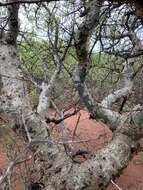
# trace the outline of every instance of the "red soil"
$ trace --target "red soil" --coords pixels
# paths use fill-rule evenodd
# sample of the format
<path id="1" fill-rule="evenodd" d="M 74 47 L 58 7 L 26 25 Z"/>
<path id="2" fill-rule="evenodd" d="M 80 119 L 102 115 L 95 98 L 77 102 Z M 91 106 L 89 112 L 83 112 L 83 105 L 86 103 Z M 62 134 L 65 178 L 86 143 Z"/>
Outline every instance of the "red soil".
<path id="1" fill-rule="evenodd" d="M 106 126 L 101 122 L 96 122 L 95 120 L 89 119 L 89 114 L 85 111 L 81 111 L 75 116 L 73 116 L 67 119 L 66 119 L 64 123 L 67 129 L 67 132 L 70 139 L 73 138 L 73 132 L 75 128 L 78 119 L 80 114 L 80 120 L 77 128 L 75 132 L 74 142 L 75 141 L 81 141 L 83 140 L 87 142 L 82 142 L 75 144 L 74 145 L 75 148 L 80 149 L 88 150 L 92 153 L 99 149 L 105 145 L 111 140 L 112 136 L 112 134 L 108 127 Z M 131 161 L 126 169 L 124 169 L 122 175 L 114 181 L 118 184 L 118 186 L 124 190 L 143 190 L 143 152 L 139 152 L 138 154 L 133 157 L 132 161 Z M 8 160 L 4 149 L 1 144 L 0 147 L 0 168 L 1 170 L 7 167 L 9 161 Z M 19 183 L 17 182 L 15 186 L 12 186 L 12 190 L 19 190 L 21 189 Z M 116 185 L 110 184 L 107 190 L 117 190 L 117 187 L 114 186 Z M 54 134 L 56 133 L 57 135 L 57 128 L 55 129 L 54 127 Z M 18 170 L 15 172 L 18 173 Z"/>
<path id="2" fill-rule="evenodd" d="M 96 122 L 95 120 L 89 119 L 89 114 L 85 111 L 81 111 L 75 116 L 73 116 L 65 120 L 65 125 L 67 129 L 70 139 L 72 135 L 79 115 L 81 115 L 79 124 L 76 131 L 76 136 L 75 140 L 85 140 L 92 139 L 91 141 L 84 143 L 78 143 L 76 146 L 77 149 L 87 149 L 93 153 L 105 145 L 111 140 L 112 136 L 112 134 L 108 127 L 101 122 Z M 130 161 L 128 167 L 124 169 L 120 177 L 115 180 L 115 182 L 118 186 L 124 190 L 143 190 L 143 150 L 136 155 L 134 155 L 133 159 Z M 117 190 L 117 187 L 114 186 L 116 185 L 110 184 L 107 190 Z"/>

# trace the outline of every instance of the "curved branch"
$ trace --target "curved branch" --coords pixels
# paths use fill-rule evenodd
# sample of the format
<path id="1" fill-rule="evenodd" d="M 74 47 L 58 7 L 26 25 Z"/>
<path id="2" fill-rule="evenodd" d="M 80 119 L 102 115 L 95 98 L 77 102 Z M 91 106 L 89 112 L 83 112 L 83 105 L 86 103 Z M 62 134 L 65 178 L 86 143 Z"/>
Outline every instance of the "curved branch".
<path id="1" fill-rule="evenodd" d="M 122 74 L 124 82 L 124 87 L 116 91 L 109 95 L 105 98 L 103 100 L 101 104 L 103 107 L 108 109 L 112 109 L 112 105 L 120 98 L 126 96 L 130 93 L 132 89 L 133 83 L 132 79 L 133 73 L 132 64 L 134 63 L 130 62 L 132 63 L 127 63 L 124 67 L 123 72 L 122 70 Z"/>
<path id="2" fill-rule="evenodd" d="M 101 104 L 105 107 L 109 109 L 111 109 L 112 106 L 117 100 L 118 99 L 129 94 L 131 92 L 133 84 L 133 80 L 132 82 L 134 76 L 133 69 L 132 67 L 135 62 L 135 58 L 128 58 L 127 63 L 126 63 L 122 72 L 122 74 L 124 82 L 124 87 L 119 90 L 116 91 L 108 96 L 103 100 Z M 142 49 L 142 45 L 140 40 L 135 32 L 131 30 L 130 33 L 129 37 L 133 44 L 133 47 L 131 52 L 131 56 L 132 56 L 136 53 L 137 53 Z"/>
<path id="3" fill-rule="evenodd" d="M 56 176 L 52 175 L 49 186 L 47 186 L 47 190 L 56 189 L 61 190 L 65 188 L 66 186 L 66 189 L 77 190 L 82 190 L 84 189 L 89 190 L 94 189 L 98 190 L 105 189 L 111 180 L 118 175 L 121 170 L 127 166 L 128 162 L 131 158 L 132 148 L 134 144 L 131 139 L 127 136 L 119 133 L 120 134 L 116 134 L 115 138 L 104 148 L 96 153 L 96 154 L 92 156 L 92 158 L 80 164 L 71 165 L 70 161 L 66 160 L 64 160 L 65 170 L 63 170 L 58 174 Z M 57 180 L 57 184 L 55 184 L 55 180 Z"/>
<path id="4" fill-rule="evenodd" d="M 87 88 L 84 83 L 85 81 L 86 75 L 90 66 L 89 54 L 88 49 L 89 38 L 91 35 L 93 30 L 96 26 L 98 23 L 100 9 L 103 1 L 96 0 L 92 0 L 89 4 L 88 10 L 88 14 L 86 15 L 85 19 L 79 28 L 76 35 L 75 44 L 76 51 L 79 65 L 78 66 L 78 70 L 75 72 L 73 76 L 73 80 L 78 91 L 81 100 L 95 119 L 102 119 L 107 123 L 108 123 L 112 126 L 117 126 L 119 121 L 119 114 L 112 112 L 111 110 L 103 109 L 101 104 L 99 104 L 93 100 L 93 99 L 89 93 Z"/>
<path id="5" fill-rule="evenodd" d="M 90 66 L 89 53 L 88 51 L 89 39 L 95 27 L 97 26 L 100 12 L 101 6 L 103 2 L 103 0 L 102 1 L 96 0 L 91 0 L 89 3 L 88 7 L 86 8 L 88 11 L 88 12 L 84 18 L 84 20 L 80 26 L 78 28 L 75 38 L 75 44 L 76 52 L 79 64 L 79 76 L 82 83 L 84 83 L 86 75 L 87 72 Z"/>
<path id="6" fill-rule="evenodd" d="M 80 190 L 84 189 L 88 190 L 93 189 L 99 190 L 101 189 L 105 189 L 105 188 L 110 181 L 112 179 L 118 174 L 120 170 L 126 167 L 131 156 L 131 140 L 126 136 L 119 134 L 118 133 L 118 137 L 115 137 L 111 143 L 105 148 L 98 152 L 92 159 L 85 162 L 79 166 L 75 167 L 71 176 L 68 178 L 69 182 L 70 189 L 76 189 Z"/>

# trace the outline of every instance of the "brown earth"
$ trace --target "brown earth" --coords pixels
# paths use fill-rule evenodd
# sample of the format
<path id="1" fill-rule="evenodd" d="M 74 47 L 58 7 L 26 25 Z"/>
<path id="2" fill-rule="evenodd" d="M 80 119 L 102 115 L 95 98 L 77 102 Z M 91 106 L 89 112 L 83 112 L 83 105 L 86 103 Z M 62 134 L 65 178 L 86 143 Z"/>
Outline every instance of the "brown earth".
<path id="1" fill-rule="evenodd" d="M 108 127 L 101 122 L 96 122 L 95 120 L 89 119 L 89 115 L 86 111 L 82 110 L 75 116 L 73 116 L 65 120 L 64 123 L 67 129 L 67 132 L 69 139 L 73 139 L 75 141 L 80 141 L 80 143 L 72 144 L 76 149 L 88 150 L 90 154 L 86 157 L 90 157 L 91 154 L 99 149 L 105 145 L 111 140 L 112 136 L 112 134 Z M 143 190 L 143 151 L 140 151 L 138 154 L 134 155 L 133 159 L 130 162 L 127 168 L 124 169 L 120 177 L 115 180 L 115 183 L 123 190 Z M 8 166 L 9 160 L 7 157 L 6 151 L 6 147 L 1 142 L 0 147 L 0 172 L 2 172 L 2 170 Z M 21 186 L 22 182 L 20 181 L 22 176 L 20 175 L 21 167 L 23 167 L 24 166 L 17 166 L 17 168 L 14 172 L 14 176 L 15 176 L 14 180 L 17 181 L 12 186 L 11 190 L 22 190 Z M 110 184 L 107 190 L 115 190 L 120 189 L 115 186 L 116 185 Z M 56 130 L 56 134 L 59 133 L 57 127 L 53 127 L 53 133 L 55 137 L 55 132 Z M 29 163 L 24 163 L 24 165 L 25 169 Z M 75 127 L 78 122 L 78 125 L 75 131 Z M 79 161 L 79 159 L 83 160 L 81 158 L 77 158 Z M 56 135 L 57 139 L 59 135 Z M 73 134 L 74 132 L 74 136 L 73 138 Z"/>

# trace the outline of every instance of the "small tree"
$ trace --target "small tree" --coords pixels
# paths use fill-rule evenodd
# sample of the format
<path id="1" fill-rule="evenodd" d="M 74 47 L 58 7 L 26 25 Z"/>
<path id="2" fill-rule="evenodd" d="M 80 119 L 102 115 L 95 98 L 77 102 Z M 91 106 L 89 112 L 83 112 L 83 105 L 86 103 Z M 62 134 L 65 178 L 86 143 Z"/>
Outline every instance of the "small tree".
<path id="1" fill-rule="evenodd" d="M 117 175 L 119 175 L 121 170 L 126 167 L 134 151 L 138 149 L 138 142 L 143 136 L 143 128 L 142 126 L 143 114 L 141 106 L 136 106 L 127 114 L 122 114 L 112 110 L 112 105 L 119 99 L 127 96 L 132 92 L 134 75 L 133 67 L 136 63 L 136 57 L 141 56 L 143 52 L 141 41 L 137 35 L 136 31 L 142 23 L 134 14 L 134 8 L 127 8 L 127 6 L 121 6 L 117 4 L 112 4 L 97 0 L 92 0 L 88 2 L 70 1 L 61 3 L 55 0 L 54 2 L 41 0 L 27 1 L 9 0 L 8 2 L 2 3 L 0 5 L 6 7 L 7 13 L 7 18 L 1 30 L 0 63 L 1 72 L 0 77 L 1 94 L 0 99 L 0 111 L 10 118 L 13 126 L 17 126 L 21 125 L 26 132 L 28 148 L 34 147 L 39 154 L 46 163 L 48 168 L 44 176 L 45 185 L 45 189 L 50 190 L 60 190 L 64 189 L 71 190 L 80 190 L 105 189 L 110 181 Z M 76 154 L 66 138 L 65 130 L 62 124 L 60 128 L 62 132 L 64 141 L 63 143 L 55 141 L 50 135 L 50 131 L 47 126 L 46 119 L 51 99 L 51 94 L 58 79 L 61 73 L 62 69 L 66 69 L 79 95 L 81 101 L 91 114 L 93 119 L 101 119 L 107 124 L 113 133 L 113 139 L 108 145 L 99 151 L 86 161 L 80 164 L 75 164 L 71 158 Z M 40 51 L 37 47 L 36 42 L 32 44 L 43 70 L 44 76 L 39 84 L 33 77 L 25 78 L 19 70 L 21 63 L 17 55 L 17 50 L 16 45 L 19 32 L 18 15 L 19 7 L 24 3 L 30 4 L 34 4 L 36 24 L 38 24 L 37 13 L 42 14 L 48 14 L 47 22 L 44 26 L 48 37 L 48 50 L 51 54 L 50 59 L 53 64 L 55 69 L 52 76 L 47 67 L 47 57 L 43 59 L 40 55 Z M 86 85 L 86 77 L 91 68 L 91 54 L 89 42 L 95 33 L 96 41 L 101 42 L 102 52 L 122 57 L 124 67 L 121 73 L 123 81 L 123 87 L 115 91 L 104 98 L 100 103 L 93 99 Z M 40 90 L 39 100 L 36 112 L 32 110 L 26 87 L 25 80 L 31 80 Z M 5 173 L 0 179 L 1 185 L 11 173 L 15 165 L 19 163 L 23 158 L 23 154 L 19 154 L 16 158 L 10 165 Z M 75 59 L 74 69 L 73 73 L 65 66 L 64 61 L 67 55 L 71 54 Z M 124 38 L 123 43 L 127 38 L 130 43 L 122 49 L 121 39 Z M 59 18 L 70 14 L 70 23 L 63 18 L 63 20 Z M 113 15 L 118 13 L 119 20 L 113 22 Z M 57 8 L 57 4 L 63 8 L 63 15 Z M 60 111 L 60 121 L 62 122 L 65 117 Z M 69 7 L 73 12 L 67 12 Z M 117 27 L 119 23 L 123 25 Z M 53 11 L 58 10 L 57 14 Z"/>

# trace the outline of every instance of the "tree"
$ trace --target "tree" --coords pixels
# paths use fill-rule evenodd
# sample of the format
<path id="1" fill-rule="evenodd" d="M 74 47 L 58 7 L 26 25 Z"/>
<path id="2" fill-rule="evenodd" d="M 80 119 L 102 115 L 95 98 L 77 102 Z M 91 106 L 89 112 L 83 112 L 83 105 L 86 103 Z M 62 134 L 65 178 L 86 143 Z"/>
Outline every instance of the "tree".
<path id="1" fill-rule="evenodd" d="M 126 14 L 123 15 L 122 20 L 126 29 L 123 33 L 115 33 L 116 27 L 114 23 L 111 32 L 107 29 L 109 19 L 106 18 L 107 14 L 111 19 L 110 14 L 112 10 L 120 9 L 120 4 L 104 4 L 104 1 L 94 0 L 87 2 L 82 1 L 84 7 L 81 3 L 76 11 L 76 5 L 80 2 L 72 1 L 66 2 L 72 4 L 74 8 L 73 14 L 80 9 L 82 18 L 80 24 L 76 23 L 76 18 L 79 14 L 73 16 L 73 27 L 66 27 L 71 28 L 68 43 L 64 42 L 62 47 L 63 53 L 59 52 L 59 44 L 62 33 L 59 32 L 59 22 L 55 15 L 52 14 L 52 23 L 47 28 L 51 51 L 56 70 L 49 80 L 46 74 L 41 84 L 38 84 L 31 76 L 30 80 L 40 88 L 41 92 L 39 97 L 39 101 L 36 112 L 32 110 L 30 105 L 25 81 L 19 69 L 21 63 L 17 55 L 17 50 L 16 45 L 19 32 L 18 15 L 19 7 L 23 4 L 37 4 L 38 10 L 41 6 L 50 14 L 51 10 L 50 7 L 52 0 L 17 1 L 9 0 L 8 2 L 2 3 L 0 5 L 6 7 L 8 15 L 5 26 L 1 29 L 0 64 L 1 71 L 0 76 L 1 95 L 0 98 L 0 112 L 8 116 L 12 121 L 14 126 L 22 125 L 27 135 L 28 148 L 34 147 L 47 162 L 47 171 L 45 175 L 45 189 L 50 190 L 60 190 L 64 189 L 79 190 L 105 189 L 112 178 L 119 174 L 122 169 L 126 167 L 134 151 L 138 149 L 138 142 L 143 136 L 142 119 L 143 121 L 143 112 L 141 106 L 136 106 L 126 115 L 112 110 L 112 105 L 119 99 L 126 96 L 132 92 L 134 73 L 132 68 L 136 61 L 136 57 L 143 55 L 143 50 L 141 42 L 137 35 L 136 30 L 143 23 L 134 14 L 134 7 L 127 13 L 125 7 L 121 8 Z M 71 77 L 75 87 L 79 94 L 80 99 L 84 104 L 94 119 L 102 119 L 107 124 L 113 133 L 113 139 L 108 145 L 99 151 L 88 160 L 80 164 L 74 163 L 72 158 L 76 153 L 70 145 L 64 135 L 64 128 L 60 128 L 63 132 L 64 141 L 63 145 L 54 141 L 50 135 L 50 131 L 47 128 L 46 118 L 52 91 L 64 65 L 65 58 L 70 47 L 75 50 L 76 61 L 78 64 L 76 69 L 73 74 L 69 73 Z M 121 89 L 117 90 L 110 94 L 100 103 L 93 99 L 85 83 L 88 72 L 92 68 L 91 63 L 89 47 L 89 42 L 94 32 L 96 38 L 96 32 L 99 32 L 98 39 L 102 45 L 102 50 L 106 53 L 111 53 L 124 58 L 124 66 L 122 74 L 124 85 Z M 24 154 L 20 154 L 10 165 L 4 175 L 0 179 L 0 183 L 4 182 L 7 176 L 11 175 L 13 167 L 22 160 Z M 112 43 L 115 45 L 118 40 L 127 37 L 130 41 L 127 52 L 123 49 L 112 48 Z M 111 43 L 111 47 L 106 47 L 106 43 L 102 43 L 102 39 L 108 39 Z M 46 66 L 40 56 L 40 60 L 44 65 L 44 72 L 47 73 Z M 64 146 L 69 151 L 67 156 Z M 35 47 L 34 48 L 38 55 L 39 50 Z M 64 116 L 60 112 L 62 120 Z M 84 15 L 81 9 L 84 8 Z M 54 35 L 51 31 L 55 31 Z M 64 34 L 63 38 L 67 38 Z"/>

